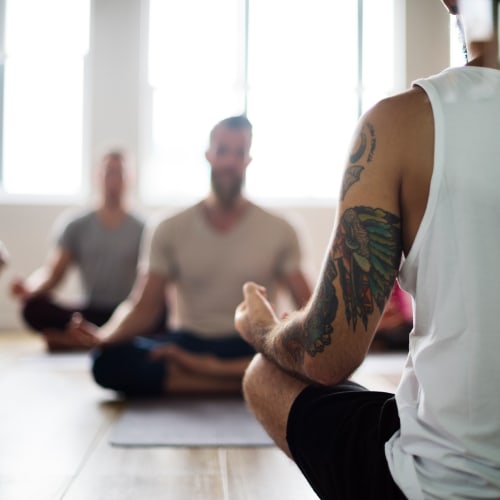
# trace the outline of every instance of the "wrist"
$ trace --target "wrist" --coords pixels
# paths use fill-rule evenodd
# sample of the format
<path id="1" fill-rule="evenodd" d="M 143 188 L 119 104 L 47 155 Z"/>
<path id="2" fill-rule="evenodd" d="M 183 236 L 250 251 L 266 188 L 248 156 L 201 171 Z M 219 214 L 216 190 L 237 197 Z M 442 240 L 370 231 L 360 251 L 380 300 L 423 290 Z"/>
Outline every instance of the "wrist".
<path id="1" fill-rule="evenodd" d="M 256 330 L 256 335 L 255 337 L 256 341 L 254 346 L 257 351 L 262 353 L 267 356 L 273 356 L 276 351 L 276 337 L 273 332 L 274 326 L 276 325 L 259 325 Z"/>

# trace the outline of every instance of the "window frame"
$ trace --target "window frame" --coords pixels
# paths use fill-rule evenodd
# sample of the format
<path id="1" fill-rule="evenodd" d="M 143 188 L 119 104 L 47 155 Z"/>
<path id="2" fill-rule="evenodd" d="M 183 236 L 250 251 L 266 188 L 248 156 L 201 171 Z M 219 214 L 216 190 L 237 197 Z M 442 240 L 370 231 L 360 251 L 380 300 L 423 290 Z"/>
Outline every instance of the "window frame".
<path id="1" fill-rule="evenodd" d="M 153 98 L 155 90 L 148 81 L 149 69 L 149 22 L 150 0 L 144 0 L 143 4 L 141 54 L 140 105 L 140 132 L 138 157 L 143 165 L 154 155 L 153 126 Z M 358 45 L 357 50 L 358 59 L 357 68 L 357 85 L 353 90 L 357 104 L 357 119 L 362 116 L 368 97 L 363 85 L 363 14 L 365 2 L 373 0 L 356 0 L 358 9 L 357 32 Z M 256 196 L 252 193 L 252 199 L 260 203 L 272 206 L 282 205 L 305 206 L 322 206 L 336 204 L 338 192 L 328 196 L 322 194 L 317 197 L 294 195 L 276 197 Z M 249 56 L 249 22 L 250 2 L 257 0 L 241 0 L 245 16 L 245 30 L 242 35 L 244 52 L 244 64 L 243 101 L 242 110 L 246 113 L 248 109 L 249 81 L 249 70 L 248 66 Z M 398 46 L 394 50 L 393 59 L 395 66 L 393 85 L 394 92 L 405 90 L 405 76 L 406 68 L 403 48 Z M 142 204 L 154 206 L 165 205 L 156 193 L 147 193 L 146 189 L 142 189 L 140 175 L 148 175 L 147 169 L 143 173 L 139 173 L 138 184 L 138 197 Z M 393 27 L 394 37 L 403 33 L 400 26 L 405 17 L 405 10 L 401 6 L 400 0 L 393 0 L 393 8 L 394 18 Z M 168 204 L 173 206 L 186 205 L 200 199 L 199 195 L 194 194 L 186 197 L 168 197 Z"/>

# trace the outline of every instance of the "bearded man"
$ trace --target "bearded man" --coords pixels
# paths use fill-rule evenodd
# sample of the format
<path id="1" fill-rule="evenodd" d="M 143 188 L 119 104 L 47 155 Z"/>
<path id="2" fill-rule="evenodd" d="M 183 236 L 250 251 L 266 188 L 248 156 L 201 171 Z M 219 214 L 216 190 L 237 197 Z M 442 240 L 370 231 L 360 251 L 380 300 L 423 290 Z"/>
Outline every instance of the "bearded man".
<path id="1" fill-rule="evenodd" d="M 300 267 L 300 250 L 297 235 L 289 223 L 252 203 L 242 194 L 246 170 L 251 160 L 252 125 L 245 116 L 235 116 L 219 121 L 211 131 L 209 145 L 205 155 L 211 170 L 211 191 L 204 200 L 157 224 L 152 236 L 146 273 L 129 298 L 106 324 L 94 333 L 100 340 L 100 345 L 94 356 L 93 375 L 98 384 L 129 396 L 160 395 L 167 393 L 237 393 L 241 391 L 242 376 L 255 351 L 235 330 L 233 317 L 236 305 L 240 302 L 242 284 L 251 279 L 266 284 L 270 300 L 274 299 L 278 286 L 283 285 L 290 293 L 297 307 L 304 307 L 310 295 L 310 288 Z M 144 337 L 164 310 L 165 298 L 173 288 L 176 293 L 176 309 L 177 325 L 152 337 Z M 87 323 L 74 328 L 89 329 Z"/>

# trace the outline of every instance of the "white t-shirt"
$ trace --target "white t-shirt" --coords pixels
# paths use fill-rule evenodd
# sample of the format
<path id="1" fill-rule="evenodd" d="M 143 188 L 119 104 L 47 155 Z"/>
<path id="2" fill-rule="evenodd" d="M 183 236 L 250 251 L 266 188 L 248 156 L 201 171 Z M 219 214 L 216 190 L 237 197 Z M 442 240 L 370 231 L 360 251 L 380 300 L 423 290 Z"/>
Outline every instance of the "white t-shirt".
<path id="1" fill-rule="evenodd" d="M 220 233 L 208 223 L 201 202 L 176 215 L 161 222 L 156 228 L 152 237 L 148 269 L 150 273 L 160 274 L 176 284 L 179 327 L 209 338 L 234 335 L 234 310 L 242 300 L 242 286 L 249 279 L 267 287 L 270 298 L 274 300 L 277 284 L 285 276 L 300 269 L 300 250 L 296 233 L 289 223 L 255 205 L 251 204 L 240 222 L 231 231 Z"/>
<path id="2" fill-rule="evenodd" d="M 400 272 L 400 282 L 403 288 L 412 294 L 415 301 L 414 330 L 410 336 L 409 356 L 396 397 L 402 427 L 386 445 L 386 454 L 392 476 L 409 499 L 459 499 L 500 498 L 500 325 L 499 321 L 500 299 L 500 135 L 500 70 L 472 67 L 450 69 L 433 77 L 415 82 L 429 97 L 434 115 L 435 135 L 434 167 L 426 210 L 412 248 Z"/>

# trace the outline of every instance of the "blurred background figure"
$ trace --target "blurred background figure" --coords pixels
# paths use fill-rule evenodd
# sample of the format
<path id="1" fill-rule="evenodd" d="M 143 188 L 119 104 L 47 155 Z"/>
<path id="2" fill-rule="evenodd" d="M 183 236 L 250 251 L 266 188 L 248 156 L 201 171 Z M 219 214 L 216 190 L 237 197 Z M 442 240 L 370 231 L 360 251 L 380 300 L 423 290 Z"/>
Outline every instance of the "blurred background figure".
<path id="1" fill-rule="evenodd" d="M 409 343 L 409 335 L 413 326 L 413 321 L 412 300 L 410 295 L 401 289 L 397 282 L 396 282 L 390 296 L 389 300 L 379 324 L 373 341 L 370 347 L 371 352 L 382 351 L 408 351 Z"/>
<path id="2" fill-rule="evenodd" d="M 166 393 L 241 393 L 241 378 L 255 351 L 234 330 L 234 309 L 241 299 L 241 287 L 248 278 L 259 279 L 268 286 L 270 300 L 274 300 L 280 286 L 288 292 L 296 307 L 304 307 L 310 295 L 310 288 L 301 267 L 301 250 L 296 232 L 288 222 L 249 201 L 243 194 L 246 170 L 251 160 L 252 124 L 242 115 L 227 118 L 216 124 L 210 132 L 209 146 L 205 156 L 210 166 L 211 186 L 209 194 L 203 200 L 158 224 L 151 239 L 146 273 L 137 294 L 133 294 L 103 327 L 98 330 L 102 348 L 95 351 L 93 372 L 96 383 L 130 396 L 159 395 Z M 165 305 L 165 294 L 176 291 L 178 324 L 170 330 L 160 329 L 155 339 L 145 339 L 144 335 L 152 328 Z"/>
<path id="3" fill-rule="evenodd" d="M 74 218 L 60 231 L 57 242 L 48 262 L 27 279 L 15 279 L 11 284 L 11 293 L 20 302 L 23 319 L 30 328 L 42 334 L 49 350 L 87 349 L 95 345 L 95 337 L 90 333 L 69 328 L 72 318 L 78 321 L 83 319 L 100 326 L 111 316 L 115 309 L 128 295 L 135 280 L 140 246 L 144 225 L 143 221 L 127 211 L 125 204 L 127 185 L 127 168 L 124 154 L 120 151 L 111 151 L 104 155 L 98 168 L 97 183 L 100 196 L 97 207 Z M 84 294 L 84 302 L 76 306 L 63 305 L 52 297 L 52 293 L 61 283 L 73 265 L 80 273 Z"/>
<path id="4" fill-rule="evenodd" d="M 6 248 L 2 241 L 0 241 L 0 275 L 6 264 L 7 266 L 9 256 Z"/>

